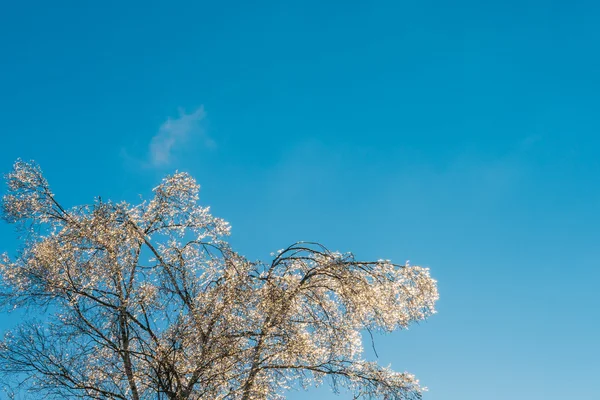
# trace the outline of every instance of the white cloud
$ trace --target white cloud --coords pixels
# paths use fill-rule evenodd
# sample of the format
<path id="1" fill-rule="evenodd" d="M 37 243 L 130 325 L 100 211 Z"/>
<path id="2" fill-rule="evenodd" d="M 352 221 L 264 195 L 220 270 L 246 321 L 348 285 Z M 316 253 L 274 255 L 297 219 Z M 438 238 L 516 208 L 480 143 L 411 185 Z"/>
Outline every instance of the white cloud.
<path id="1" fill-rule="evenodd" d="M 184 110 L 180 109 L 178 118 L 173 118 L 169 117 L 160 127 L 158 131 L 151 141 L 149 147 L 149 161 L 152 166 L 164 166 L 170 164 L 174 152 L 193 137 L 198 137 L 203 139 L 207 147 L 214 147 L 214 142 L 206 134 L 202 128 L 200 123 L 205 117 L 204 107 L 202 106 L 187 115 Z"/>

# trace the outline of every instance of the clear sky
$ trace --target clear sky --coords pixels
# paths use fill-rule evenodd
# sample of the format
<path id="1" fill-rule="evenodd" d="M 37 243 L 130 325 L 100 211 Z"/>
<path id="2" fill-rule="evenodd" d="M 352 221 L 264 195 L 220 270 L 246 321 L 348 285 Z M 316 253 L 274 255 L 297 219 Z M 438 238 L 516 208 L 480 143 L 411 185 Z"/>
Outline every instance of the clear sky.
<path id="1" fill-rule="evenodd" d="M 600 112 L 600 6 L 594 1 L 295 1 L 186 1 L 6 1 L 0 5 L 0 170 L 7 173 L 16 157 L 39 162 L 59 198 L 68 206 L 91 201 L 94 196 L 135 201 L 139 193 L 147 196 L 163 174 L 179 169 L 189 171 L 202 185 L 201 200 L 233 225 L 233 246 L 251 258 L 267 258 L 270 252 L 299 240 L 318 240 L 334 250 L 352 251 L 360 258 L 385 258 L 430 267 L 440 287 L 439 313 L 411 330 L 376 338 L 381 363 L 414 373 L 430 389 L 425 400 L 517 400 L 600 399 L 600 298 L 597 291 L 600 278 Z M 0 251 L 13 251 L 16 245 L 11 225 L 0 224 Z M 321 389 L 293 395 L 292 399 L 336 399 Z M 14 315 L 0 315 L 0 329 L 16 323 Z"/>

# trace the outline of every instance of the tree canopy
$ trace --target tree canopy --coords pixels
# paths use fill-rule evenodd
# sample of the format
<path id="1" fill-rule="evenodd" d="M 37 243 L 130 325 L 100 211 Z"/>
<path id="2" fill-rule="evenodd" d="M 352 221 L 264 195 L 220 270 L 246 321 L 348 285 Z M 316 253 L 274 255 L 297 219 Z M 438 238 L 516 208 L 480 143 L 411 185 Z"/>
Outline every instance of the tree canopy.
<path id="1" fill-rule="evenodd" d="M 167 176 L 153 191 L 153 198 L 136 205 L 97 199 L 90 204 L 69 208 L 61 206 L 36 163 L 17 161 L 7 177 L 8 190 L 2 201 L 3 219 L 21 226 L 23 248 L 11 256 L 4 254 L 0 260 L 0 297 L 3 308 L 21 307 L 42 311 L 35 320 L 27 321 L 6 334 L 0 345 L 0 372 L 18 381 L 18 390 L 39 392 L 49 398 L 159 399 L 280 399 L 291 386 L 307 387 L 324 382 L 351 390 L 357 398 L 420 399 L 422 390 L 417 379 L 409 373 L 399 373 L 364 359 L 361 332 L 397 330 L 431 315 L 438 296 L 436 284 L 426 268 L 395 264 L 387 260 L 359 261 L 350 253 L 334 252 L 317 243 L 299 242 L 275 253 L 269 262 L 251 261 L 234 251 L 227 241 L 230 226 L 198 203 L 199 184 L 185 172 Z"/>

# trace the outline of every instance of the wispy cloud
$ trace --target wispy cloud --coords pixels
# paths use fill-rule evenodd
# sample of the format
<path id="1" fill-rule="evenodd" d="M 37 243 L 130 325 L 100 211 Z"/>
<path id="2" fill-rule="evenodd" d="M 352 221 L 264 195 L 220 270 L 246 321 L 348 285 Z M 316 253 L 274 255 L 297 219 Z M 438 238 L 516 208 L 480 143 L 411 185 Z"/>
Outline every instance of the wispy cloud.
<path id="1" fill-rule="evenodd" d="M 203 106 L 188 114 L 182 109 L 179 110 L 179 117 L 175 118 L 169 117 L 160 127 L 158 131 L 153 137 L 149 145 L 149 163 L 154 167 L 170 165 L 174 152 L 181 147 L 192 138 L 201 138 L 206 146 L 211 147 L 215 146 L 214 141 L 207 136 L 201 125 L 201 121 L 205 118 L 205 112 Z"/>

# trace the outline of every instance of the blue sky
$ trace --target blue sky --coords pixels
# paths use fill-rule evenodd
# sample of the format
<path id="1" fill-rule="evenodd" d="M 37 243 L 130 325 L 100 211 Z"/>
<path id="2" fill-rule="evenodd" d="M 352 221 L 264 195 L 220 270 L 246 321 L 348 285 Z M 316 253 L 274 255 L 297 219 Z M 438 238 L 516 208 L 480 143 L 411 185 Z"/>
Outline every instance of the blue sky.
<path id="1" fill-rule="evenodd" d="M 202 185 L 201 200 L 233 225 L 233 245 L 251 258 L 267 258 L 270 252 L 302 239 L 319 241 L 336 250 L 354 252 L 360 258 L 383 258 L 429 266 L 440 287 L 439 313 L 416 327 L 376 339 L 381 363 L 415 373 L 429 389 L 425 400 L 599 399 L 600 337 L 598 282 L 600 278 L 600 157 L 600 73 L 600 6 L 593 1 L 444 1 L 162 2 L 60 2 L 6 1 L 0 7 L 0 170 L 8 171 L 16 157 L 40 162 L 60 200 L 71 205 L 92 201 L 93 197 L 135 200 L 138 194 L 147 195 L 163 175 L 176 169 L 190 171 Z M 17 246 L 12 228 L 3 223 L 0 227 L 0 251 L 11 251 Z M 292 395 L 292 399 L 335 399 L 324 389 Z M 0 329 L 15 323 L 14 315 L 0 315 Z"/>

